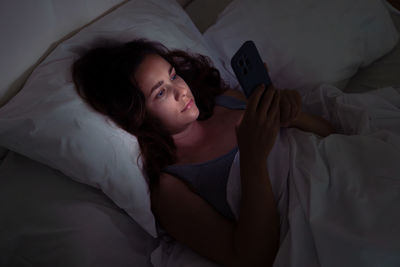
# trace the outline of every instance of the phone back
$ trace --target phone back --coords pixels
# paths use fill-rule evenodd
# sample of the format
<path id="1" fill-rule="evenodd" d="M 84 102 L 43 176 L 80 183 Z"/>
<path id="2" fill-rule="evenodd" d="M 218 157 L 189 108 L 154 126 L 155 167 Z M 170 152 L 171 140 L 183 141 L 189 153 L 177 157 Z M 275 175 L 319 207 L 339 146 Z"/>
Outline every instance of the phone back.
<path id="1" fill-rule="evenodd" d="M 261 84 L 265 84 L 266 88 L 271 85 L 271 81 L 263 62 L 253 41 L 246 41 L 239 49 L 231 59 L 231 65 L 240 84 L 247 98 L 248 98 L 257 86 Z"/>

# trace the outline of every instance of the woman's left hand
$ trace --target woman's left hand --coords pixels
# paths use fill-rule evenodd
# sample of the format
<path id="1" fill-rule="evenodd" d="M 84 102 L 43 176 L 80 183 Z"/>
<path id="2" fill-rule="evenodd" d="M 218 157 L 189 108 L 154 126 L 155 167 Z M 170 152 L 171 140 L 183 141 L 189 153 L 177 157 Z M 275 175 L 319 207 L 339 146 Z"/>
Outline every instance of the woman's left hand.
<path id="1" fill-rule="evenodd" d="M 283 127 L 291 127 L 293 124 L 298 118 L 301 112 L 301 97 L 299 93 L 295 90 L 285 89 L 281 89 L 280 92 L 281 95 L 280 100 L 280 126 Z"/>

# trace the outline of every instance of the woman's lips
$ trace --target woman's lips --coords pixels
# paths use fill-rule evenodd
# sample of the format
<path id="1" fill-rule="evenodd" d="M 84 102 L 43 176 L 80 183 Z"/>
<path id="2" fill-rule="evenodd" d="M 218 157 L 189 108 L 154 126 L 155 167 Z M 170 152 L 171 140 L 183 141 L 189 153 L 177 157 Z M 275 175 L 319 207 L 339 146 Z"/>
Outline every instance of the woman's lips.
<path id="1" fill-rule="evenodd" d="M 191 108 L 193 104 L 193 99 L 190 99 L 188 103 L 186 104 L 184 108 L 181 112 L 183 112 Z"/>

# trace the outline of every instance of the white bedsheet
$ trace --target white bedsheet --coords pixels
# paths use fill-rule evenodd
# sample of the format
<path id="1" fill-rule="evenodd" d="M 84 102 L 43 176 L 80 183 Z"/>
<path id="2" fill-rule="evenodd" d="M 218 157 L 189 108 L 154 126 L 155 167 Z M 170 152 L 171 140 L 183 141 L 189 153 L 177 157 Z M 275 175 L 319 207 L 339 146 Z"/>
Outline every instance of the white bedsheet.
<path id="1" fill-rule="evenodd" d="M 290 172 L 287 191 L 274 193 L 288 196 L 288 231 L 281 239 L 281 244 L 274 267 L 289 266 L 353 266 L 400 266 L 400 260 L 400 121 L 400 94 L 398 89 L 388 87 L 362 94 L 345 94 L 334 87 L 325 85 L 308 94 L 304 100 L 306 110 L 321 114 L 339 128 L 340 133 L 321 138 L 313 134 L 294 129 L 288 131 L 290 150 Z M 154 252 L 152 261 L 155 266 L 216 266 L 179 243 L 162 243 L 162 247 Z M 240 195 L 239 154 L 232 164 L 227 190 L 229 202 L 233 210 L 237 212 Z M 278 209 L 284 214 L 285 207 L 281 205 Z"/>
<path id="2" fill-rule="evenodd" d="M 309 110 L 321 113 L 340 129 L 341 134 L 334 134 L 324 138 L 292 128 L 288 134 L 291 154 L 288 193 L 289 198 L 288 211 L 289 231 L 283 238 L 274 266 L 385 266 L 400 266 L 400 163 L 400 93 L 391 87 L 363 94 L 344 94 L 332 86 L 323 86 L 306 97 L 305 101 Z M 230 179 L 240 179 L 238 172 L 233 170 L 239 162 L 235 160 Z M 236 190 L 231 188 L 228 192 Z"/>

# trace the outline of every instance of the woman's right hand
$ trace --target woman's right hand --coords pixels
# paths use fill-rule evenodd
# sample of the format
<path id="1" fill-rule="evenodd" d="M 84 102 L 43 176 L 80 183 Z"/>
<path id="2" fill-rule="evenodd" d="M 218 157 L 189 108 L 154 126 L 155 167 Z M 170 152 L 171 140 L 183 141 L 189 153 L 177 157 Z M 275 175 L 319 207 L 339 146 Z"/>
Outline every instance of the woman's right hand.
<path id="1" fill-rule="evenodd" d="M 275 142 L 277 134 L 280 128 L 280 92 L 272 86 L 266 89 L 264 85 L 259 85 L 250 97 L 245 111 L 241 119 L 236 126 L 236 133 L 239 149 L 242 157 L 257 159 L 265 162 Z"/>

